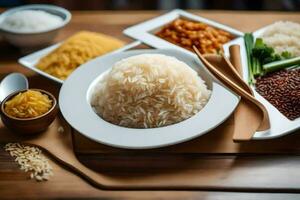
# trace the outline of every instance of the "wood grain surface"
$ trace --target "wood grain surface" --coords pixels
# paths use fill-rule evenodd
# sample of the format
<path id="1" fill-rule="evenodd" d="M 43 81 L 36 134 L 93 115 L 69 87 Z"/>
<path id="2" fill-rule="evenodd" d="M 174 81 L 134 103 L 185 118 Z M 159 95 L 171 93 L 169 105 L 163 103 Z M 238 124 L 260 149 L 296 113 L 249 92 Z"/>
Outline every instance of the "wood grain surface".
<path id="1" fill-rule="evenodd" d="M 299 199 L 300 196 L 292 189 L 299 185 L 300 175 L 299 170 L 300 162 L 300 158 L 297 152 L 289 156 L 286 150 L 291 148 L 299 142 L 292 137 L 282 140 L 288 140 L 292 143 L 285 142 L 284 146 L 277 142 L 280 149 L 286 154 L 281 155 L 259 155 L 243 156 L 235 155 L 226 161 L 218 162 L 218 158 L 213 158 L 203 159 L 201 166 L 211 169 L 207 172 L 213 176 L 220 175 L 221 171 L 226 171 L 219 180 L 231 178 L 238 185 L 239 181 L 243 181 L 249 177 L 257 177 L 254 182 L 249 183 L 249 187 L 258 184 L 268 184 L 268 182 L 273 182 L 285 185 L 285 193 L 277 193 L 283 191 L 274 191 L 262 190 L 249 192 L 229 190 L 227 192 L 221 191 L 189 191 L 174 192 L 162 191 L 102 191 L 93 187 L 52 161 L 55 175 L 50 181 L 39 183 L 32 180 L 28 180 L 28 175 L 20 171 L 14 161 L 3 149 L 3 142 L 0 146 L 0 199 L 56 199 L 60 198 L 65 199 L 233 199 Z M 137 23 L 158 15 L 163 12 L 144 11 L 132 12 L 78 12 L 73 12 L 73 18 L 71 22 L 59 35 L 55 41 L 61 41 L 77 31 L 82 30 L 90 30 L 104 33 L 112 35 L 129 42 L 131 40 L 122 35 L 122 30 L 126 27 Z M 230 12 L 208 11 L 192 11 L 195 13 L 208 18 L 228 25 L 243 31 L 251 31 L 271 23 L 278 20 L 290 20 L 300 22 L 300 18 L 299 13 L 265 12 Z M 12 47 L 4 42 L 0 42 L 0 78 L 11 72 L 21 72 L 30 77 L 30 86 L 45 89 L 53 93 L 57 94 L 60 86 L 41 77 L 23 68 L 17 63 L 17 59 L 22 55 L 16 48 Z M 87 162 L 93 163 L 93 160 L 101 160 L 101 157 L 96 155 L 83 158 Z"/>

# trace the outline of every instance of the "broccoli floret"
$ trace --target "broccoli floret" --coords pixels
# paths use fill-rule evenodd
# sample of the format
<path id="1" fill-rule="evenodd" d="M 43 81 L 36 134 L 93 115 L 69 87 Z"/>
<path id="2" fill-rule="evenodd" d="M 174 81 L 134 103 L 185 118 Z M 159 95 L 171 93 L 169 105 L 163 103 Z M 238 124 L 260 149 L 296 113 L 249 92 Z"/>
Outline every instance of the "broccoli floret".
<path id="1" fill-rule="evenodd" d="M 269 57 L 267 57 L 263 58 L 262 63 L 265 64 L 272 62 L 281 60 L 281 58 L 279 54 L 274 54 Z"/>
<path id="2" fill-rule="evenodd" d="M 281 54 L 281 57 L 285 59 L 287 59 L 292 58 L 292 54 L 291 53 L 287 51 L 283 51 Z"/>
<path id="3" fill-rule="evenodd" d="M 269 47 L 262 42 L 264 41 L 260 38 L 257 38 L 253 49 L 252 50 L 252 55 L 262 61 L 266 58 L 272 57 L 273 53 L 274 53 L 274 49 L 270 47 Z"/>
<path id="4" fill-rule="evenodd" d="M 273 48 L 268 46 L 263 42 L 262 38 L 257 38 L 255 42 L 254 48 L 252 50 L 252 56 L 257 58 L 263 64 L 272 63 L 270 62 L 278 61 L 283 59 L 287 59 L 292 57 L 290 52 L 285 51 L 280 55 L 275 53 Z"/>

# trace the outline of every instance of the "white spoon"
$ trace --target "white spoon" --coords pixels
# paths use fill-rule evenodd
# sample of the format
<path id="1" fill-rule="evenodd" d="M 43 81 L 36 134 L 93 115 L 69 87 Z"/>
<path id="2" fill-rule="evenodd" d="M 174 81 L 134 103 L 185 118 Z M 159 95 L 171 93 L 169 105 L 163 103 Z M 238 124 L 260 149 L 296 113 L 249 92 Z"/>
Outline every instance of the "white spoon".
<path id="1" fill-rule="evenodd" d="M 9 95 L 14 92 L 23 90 L 28 89 L 29 86 L 27 78 L 22 74 L 20 73 L 12 73 L 3 78 L 0 84 L 0 102 L 1 102 Z"/>

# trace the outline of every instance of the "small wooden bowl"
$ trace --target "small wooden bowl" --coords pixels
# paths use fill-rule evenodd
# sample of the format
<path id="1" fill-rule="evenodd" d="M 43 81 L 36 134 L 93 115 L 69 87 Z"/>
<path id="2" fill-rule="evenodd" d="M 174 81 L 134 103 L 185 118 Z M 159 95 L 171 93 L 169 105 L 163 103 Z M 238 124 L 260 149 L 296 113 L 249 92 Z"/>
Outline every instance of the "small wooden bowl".
<path id="1" fill-rule="evenodd" d="M 1 119 L 5 126 L 15 132 L 22 134 L 28 134 L 26 135 L 38 133 L 43 131 L 46 130 L 53 121 L 55 118 L 58 112 L 57 100 L 56 99 L 52 94 L 46 91 L 39 89 L 29 89 L 32 90 L 38 91 L 40 92 L 47 95 L 52 101 L 52 107 L 47 112 L 42 115 L 36 117 L 30 118 L 19 118 L 11 116 L 6 113 L 4 109 L 5 105 L 5 102 L 9 100 L 16 95 L 21 92 L 24 92 L 28 90 L 23 90 L 15 92 L 6 97 L 1 104 Z"/>

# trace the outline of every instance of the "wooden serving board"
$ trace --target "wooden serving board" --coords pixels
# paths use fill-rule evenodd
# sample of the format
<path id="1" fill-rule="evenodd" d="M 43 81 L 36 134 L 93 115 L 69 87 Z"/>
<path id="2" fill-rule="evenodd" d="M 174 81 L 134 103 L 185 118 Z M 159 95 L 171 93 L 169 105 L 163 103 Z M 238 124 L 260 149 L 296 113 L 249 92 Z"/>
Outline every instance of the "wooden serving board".
<path id="1" fill-rule="evenodd" d="M 230 132 L 218 132 L 232 126 L 231 119 L 214 131 L 193 141 L 167 148 L 144 151 L 131 151 L 113 148 L 101 145 L 96 145 L 86 140 L 79 140 L 77 134 L 73 134 L 74 142 L 74 147 L 72 141 L 72 130 L 66 122 L 59 116 L 51 125 L 47 131 L 35 137 L 28 138 L 16 135 L 0 124 L 0 142 L 13 142 L 17 141 L 41 147 L 50 157 L 70 171 L 80 176 L 94 186 L 105 190 L 201 190 L 240 191 L 271 191 L 300 192 L 300 171 L 293 168 L 300 168 L 299 143 L 299 135 L 294 134 L 280 140 L 266 141 L 257 141 L 246 144 L 236 144 L 229 140 Z M 60 126 L 64 127 L 64 133 L 57 132 Z M 290 176 L 289 171 L 293 171 L 295 176 Z M 291 159 L 295 160 L 294 164 L 290 165 Z M 272 181 L 274 179 L 280 179 L 280 182 Z M 78 147 L 78 141 L 80 141 L 81 147 Z M 273 152 L 278 154 L 269 155 Z"/>
<path id="2" fill-rule="evenodd" d="M 168 166 L 170 168 L 178 168 L 181 161 L 188 161 L 190 157 L 193 161 L 199 156 L 217 156 L 220 158 L 229 156 L 246 155 L 250 155 L 285 154 L 289 154 L 300 155 L 300 136 L 299 131 L 284 137 L 270 140 L 252 141 L 240 143 L 234 143 L 232 139 L 234 124 L 233 115 L 227 121 L 209 133 L 206 134 L 191 141 L 167 147 L 147 150 L 128 150 L 110 147 L 93 141 L 87 138 L 75 131 L 72 132 L 74 149 L 75 153 L 79 159 L 83 158 L 82 160 L 86 165 L 90 165 L 97 170 L 105 171 L 120 170 L 128 171 L 134 167 L 134 170 L 146 170 L 149 166 L 154 167 Z M 104 159 L 96 159 L 89 161 L 85 158 L 96 156 Z M 189 162 L 185 162 L 180 165 L 189 165 Z"/>

